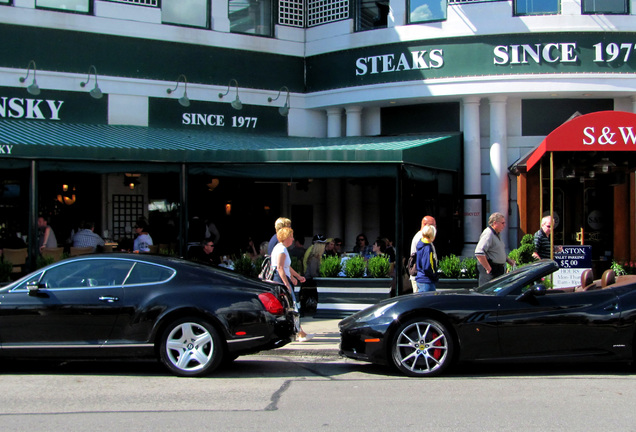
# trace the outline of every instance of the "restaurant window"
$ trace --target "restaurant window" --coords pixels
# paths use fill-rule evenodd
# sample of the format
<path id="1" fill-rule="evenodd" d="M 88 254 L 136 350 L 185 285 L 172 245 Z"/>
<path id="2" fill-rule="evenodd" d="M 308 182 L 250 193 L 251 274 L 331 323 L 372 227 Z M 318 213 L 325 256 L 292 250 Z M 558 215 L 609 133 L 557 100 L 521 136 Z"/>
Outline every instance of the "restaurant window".
<path id="1" fill-rule="evenodd" d="M 441 21 L 447 19 L 447 0 L 409 0 L 409 23 L 419 23 Z"/>
<path id="2" fill-rule="evenodd" d="M 582 14 L 628 14 L 629 12 L 628 0 L 583 0 L 582 5 Z"/>
<path id="3" fill-rule="evenodd" d="M 356 31 L 363 31 L 381 28 L 386 28 L 388 23 L 389 3 L 388 1 L 365 0 L 358 0 L 356 10 Z"/>
<path id="4" fill-rule="evenodd" d="M 602 111 L 614 110 L 614 103 L 613 99 L 530 99 L 522 101 L 522 136 L 546 136 L 559 126 L 567 121 L 574 115 L 588 114 L 593 112 Z M 545 114 L 550 112 L 550 116 Z"/>
<path id="5" fill-rule="evenodd" d="M 273 36 L 273 8 L 272 4 L 274 0 L 229 0 L 229 9 L 230 31 L 233 33 L 240 33 L 264 36 Z"/>
<path id="6" fill-rule="evenodd" d="M 208 0 L 162 0 L 161 5 L 162 23 L 204 28 L 208 28 L 209 19 Z"/>
<path id="7" fill-rule="evenodd" d="M 35 7 L 42 8 L 53 9 L 66 11 L 70 12 L 85 13 L 90 13 L 90 0 L 36 0 Z"/>
<path id="8" fill-rule="evenodd" d="M 518 16 L 529 15 L 538 15 L 559 14 L 560 10 L 560 0 L 514 0 L 514 15 Z"/>

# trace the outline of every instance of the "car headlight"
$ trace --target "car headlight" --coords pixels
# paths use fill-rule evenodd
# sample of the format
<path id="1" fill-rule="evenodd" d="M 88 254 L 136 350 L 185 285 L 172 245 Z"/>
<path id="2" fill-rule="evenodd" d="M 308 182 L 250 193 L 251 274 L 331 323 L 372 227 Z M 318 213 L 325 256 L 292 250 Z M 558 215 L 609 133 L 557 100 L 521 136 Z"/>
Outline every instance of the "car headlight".
<path id="1" fill-rule="evenodd" d="M 359 317 L 359 321 L 367 321 L 373 319 L 377 319 L 383 316 L 387 310 L 394 306 L 398 302 L 394 301 L 396 302 L 392 302 L 376 307 L 374 307 L 369 310 L 363 315 Z"/>

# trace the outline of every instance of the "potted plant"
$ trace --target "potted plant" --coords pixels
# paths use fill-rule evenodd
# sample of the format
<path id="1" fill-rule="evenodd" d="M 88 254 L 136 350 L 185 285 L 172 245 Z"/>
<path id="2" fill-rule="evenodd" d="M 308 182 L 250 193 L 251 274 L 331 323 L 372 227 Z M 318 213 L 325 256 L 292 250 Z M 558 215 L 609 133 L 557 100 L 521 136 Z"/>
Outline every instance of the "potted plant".
<path id="1" fill-rule="evenodd" d="M 257 277 L 258 273 L 257 268 L 249 255 L 247 254 L 243 254 L 233 260 L 234 264 L 234 270 L 239 273 L 246 276 L 253 277 Z"/>
<path id="2" fill-rule="evenodd" d="M 452 288 L 470 288 L 478 286 L 478 277 L 477 262 L 476 258 L 472 257 L 461 258 L 451 254 L 440 259 L 438 264 L 439 268 L 438 273 L 439 279 L 435 286 L 439 289 Z"/>
<path id="3" fill-rule="evenodd" d="M 327 257 L 323 257 L 320 264 L 319 273 L 321 277 L 328 278 L 332 278 L 337 277 L 341 270 L 341 262 L 339 257 L 335 256 L 329 256 Z"/>
<path id="4" fill-rule="evenodd" d="M 462 267 L 460 277 L 462 279 L 478 279 L 478 267 L 477 269 L 478 262 L 476 258 L 472 257 L 467 257 L 462 260 L 461 265 Z"/>
<path id="5" fill-rule="evenodd" d="M 389 276 L 391 265 L 387 256 L 374 256 L 368 260 L 367 265 L 367 273 L 369 277 L 376 278 L 385 278 Z"/>
<path id="6" fill-rule="evenodd" d="M 315 316 L 322 318 L 326 317 L 341 318 L 351 314 L 391 296 L 391 278 L 385 277 L 390 267 L 388 259 L 380 257 L 376 260 L 370 259 L 368 264 L 362 256 L 357 255 L 343 258 L 342 263 L 338 257 L 323 258 L 320 269 L 321 277 L 314 279 L 317 285 L 318 303 Z M 343 273 L 345 277 L 337 276 Z M 369 277 L 364 276 L 367 271 Z M 373 277 L 372 273 L 377 276 Z"/>
<path id="7" fill-rule="evenodd" d="M 366 269 L 366 263 L 364 257 L 357 255 L 345 261 L 344 268 L 345 277 L 350 278 L 360 278 L 364 277 Z"/>
<path id="8" fill-rule="evenodd" d="M 438 263 L 439 267 L 438 273 L 441 280 L 443 278 L 448 279 L 459 279 L 461 272 L 461 259 L 453 254 L 441 258 Z"/>
<path id="9" fill-rule="evenodd" d="M 512 259 L 516 262 L 516 266 L 519 267 L 536 261 L 532 255 L 534 251 L 533 236 L 532 234 L 527 234 L 523 236 L 523 237 L 518 248 L 510 251 L 508 257 Z M 507 264 L 508 270 L 512 270 L 509 264 Z"/>

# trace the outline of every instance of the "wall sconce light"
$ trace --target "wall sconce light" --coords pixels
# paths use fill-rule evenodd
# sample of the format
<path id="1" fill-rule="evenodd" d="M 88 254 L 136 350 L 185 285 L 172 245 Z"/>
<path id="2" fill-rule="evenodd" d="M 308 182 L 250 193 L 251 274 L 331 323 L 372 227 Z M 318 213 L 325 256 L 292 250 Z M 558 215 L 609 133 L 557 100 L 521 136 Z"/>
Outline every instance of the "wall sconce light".
<path id="1" fill-rule="evenodd" d="M 134 190 L 136 186 L 140 185 L 139 176 L 140 178 L 141 174 L 126 173 L 124 177 L 124 186 L 128 187 L 130 190 Z"/>
<path id="2" fill-rule="evenodd" d="M 277 97 L 275 98 L 268 97 L 268 102 L 272 102 L 277 100 L 280 96 L 282 91 L 286 91 L 287 93 L 285 101 L 285 104 L 281 107 L 278 109 L 280 115 L 284 117 L 288 116 L 289 112 L 290 93 L 289 89 L 285 86 L 284 86 L 279 89 L 279 91 Z"/>
<path id="3" fill-rule="evenodd" d="M 27 76 L 19 78 L 20 83 L 24 83 L 28 79 L 31 69 L 33 69 L 33 80 L 31 84 L 27 88 L 27 93 L 34 95 L 40 95 L 40 89 L 36 81 L 36 65 L 34 60 L 31 60 L 28 65 L 27 72 Z"/>
<path id="4" fill-rule="evenodd" d="M 231 202 L 229 202 L 225 204 L 225 211 L 227 216 L 231 216 L 232 206 Z"/>
<path id="5" fill-rule="evenodd" d="M 187 95 L 187 80 L 186 75 L 182 74 L 178 76 L 177 82 L 175 88 L 173 89 L 170 88 L 166 90 L 168 95 L 176 91 L 178 87 L 181 80 L 183 80 L 184 86 L 184 92 L 182 97 L 178 99 L 179 104 L 180 104 L 185 107 L 189 107 L 190 105 L 190 101 Z"/>
<path id="6" fill-rule="evenodd" d="M 90 81 L 91 76 L 91 72 L 92 70 L 95 77 L 95 85 L 93 89 L 89 92 L 90 96 L 94 98 L 95 99 L 101 99 L 103 95 L 102 91 L 101 90 L 98 85 L 97 74 L 96 68 L 94 65 L 90 65 L 88 73 L 87 80 L 80 83 L 80 86 L 83 88 L 87 86 Z"/>
<path id="7" fill-rule="evenodd" d="M 594 168 L 598 171 L 602 172 L 603 173 L 608 173 L 611 167 L 612 168 L 617 166 L 606 157 L 602 157 L 600 161 L 594 164 Z"/>
<path id="8" fill-rule="evenodd" d="M 70 196 L 68 193 L 69 189 L 69 185 L 67 184 L 63 184 L 62 187 L 62 194 L 58 194 L 56 198 L 56 199 L 59 203 L 64 204 L 69 206 L 75 203 L 76 201 L 76 197 L 75 193 L 76 189 L 74 185 L 73 188 L 72 186 Z"/>
<path id="9" fill-rule="evenodd" d="M 209 191 L 211 192 L 218 186 L 220 182 L 219 179 L 215 178 L 213 179 L 212 179 L 210 183 L 207 184 L 208 188 Z"/>
<path id="10" fill-rule="evenodd" d="M 221 99 L 226 95 L 228 94 L 232 85 L 232 82 L 234 82 L 236 86 L 236 96 L 235 100 L 231 102 L 231 106 L 235 109 L 237 110 L 241 110 L 243 106 L 242 103 L 239 98 L 238 85 L 238 83 L 236 79 L 231 79 L 228 85 L 228 90 L 224 93 L 219 93 L 219 98 Z"/>

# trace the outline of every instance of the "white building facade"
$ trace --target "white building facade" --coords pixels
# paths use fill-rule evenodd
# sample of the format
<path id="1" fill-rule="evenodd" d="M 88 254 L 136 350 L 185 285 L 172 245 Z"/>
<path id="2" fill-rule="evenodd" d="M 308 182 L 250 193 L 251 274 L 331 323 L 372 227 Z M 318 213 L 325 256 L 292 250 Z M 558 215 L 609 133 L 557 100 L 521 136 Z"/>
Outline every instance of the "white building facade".
<path id="1" fill-rule="evenodd" d="M 203 110 L 180 116 L 181 125 L 203 123 L 209 130 L 250 128 L 250 114 L 235 119 L 228 105 L 236 98 L 269 121 L 271 128 L 292 137 L 325 138 L 364 137 L 429 133 L 460 133 L 463 139 L 462 154 L 445 156 L 462 158 L 458 189 L 452 192 L 461 204 L 458 219 L 464 245 L 455 252 L 471 256 L 488 213 L 497 211 L 509 216 L 504 236 L 509 248 L 516 247 L 521 234 L 538 229 L 538 219 L 522 226 L 519 211 L 517 178 L 508 168 L 538 145 L 555 128 L 573 115 L 608 110 L 636 113 L 636 0 L 470 1 L 396 1 L 367 3 L 361 0 L 300 1 L 178 0 L 0 0 L 0 28 L 6 41 L 0 63 L 0 87 L 5 89 L 0 121 L 35 120 L 46 115 L 48 97 L 36 96 L 28 103 L 26 89 L 35 77 L 43 96 L 47 91 L 86 96 L 97 78 L 105 116 L 98 124 L 172 128 L 175 124 L 162 124 L 161 108 L 186 96 L 192 106 L 205 103 L 224 104 L 225 115 Z M 360 231 L 374 238 L 383 234 L 377 208 L 383 205 L 381 191 L 331 178 L 315 182 L 307 195 L 281 190 L 283 210 L 293 202 L 313 205 L 313 231 L 344 238 L 348 246 Z M 109 197 L 122 186 L 106 175 L 102 188 Z M 114 220 L 109 207 L 102 208 L 102 227 L 112 231 Z M 286 107 L 283 117 L 270 110 Z M 418 228 L 410 221 L 404 232 Z M 46 121 L 54 122 L 55 109 Z M 566 232 L 561 242 L 570 242 Z"/>

